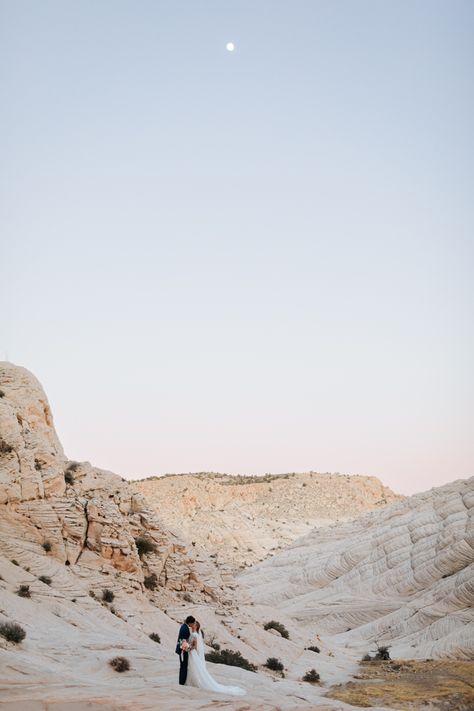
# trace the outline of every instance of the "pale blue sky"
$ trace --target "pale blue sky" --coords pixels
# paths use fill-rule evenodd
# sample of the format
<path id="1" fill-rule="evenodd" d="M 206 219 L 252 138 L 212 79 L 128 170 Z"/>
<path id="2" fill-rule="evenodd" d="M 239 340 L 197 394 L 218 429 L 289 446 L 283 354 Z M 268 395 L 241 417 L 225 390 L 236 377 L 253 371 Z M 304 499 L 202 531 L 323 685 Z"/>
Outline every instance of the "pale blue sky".
<path id="1" fill-rule="evenodd" d="M 2 318 L 0 356 L 33 370 L 48 393 L 67 454 L 133 478 L 156 473 L 205 470 L 252 473 L 316 470 L 376 475 L 399 492 L 409 493 L 474 473 L 473 125 L 474 3 L 457 1 L 327 2 L 293 0 L 128 2 L 112 0 L 70 2 L 0 1 L 1 175 L 1 264 Z M 237 48 L 231 55 L 224 46 L 231 39 Z"/>

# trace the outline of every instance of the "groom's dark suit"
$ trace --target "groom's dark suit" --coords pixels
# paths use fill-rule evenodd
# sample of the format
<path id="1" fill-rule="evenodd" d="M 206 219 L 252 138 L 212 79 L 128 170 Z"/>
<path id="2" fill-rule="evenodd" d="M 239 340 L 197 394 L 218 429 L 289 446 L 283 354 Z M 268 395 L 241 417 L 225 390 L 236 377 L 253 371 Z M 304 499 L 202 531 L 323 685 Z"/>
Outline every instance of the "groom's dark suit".
<path id="1" fill-rule="evenodd" d="M 186 681 L 187 676 L 188 664 L 188 659 L 189 655 L 188 652 L 183 652 L 180 648 L 180 640 L 189 640 L 191 634 L 190 629 L 187 624 L 182 624 L 179 631 L 178 639 L 176 647 L 176 653 L 179 654 L 180 660 L 179 683 L 180 685 L 184 685 Z"/>

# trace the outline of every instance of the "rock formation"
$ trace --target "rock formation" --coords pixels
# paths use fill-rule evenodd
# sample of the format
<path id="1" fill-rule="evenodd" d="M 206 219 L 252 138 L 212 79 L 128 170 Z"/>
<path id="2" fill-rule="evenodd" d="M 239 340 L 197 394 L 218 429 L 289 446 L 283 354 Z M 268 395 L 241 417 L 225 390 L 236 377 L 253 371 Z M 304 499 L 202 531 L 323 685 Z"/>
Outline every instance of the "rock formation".
<path id="1" fill-rule="evenodd" d="M 358 673 L 360 656 L 378 644 L 389 645 L 392 657 L 463 659 L 463 675 L 469 674 L 474 653 L 473 614 L 473 478 L 384 506 L 382 498 L 391 496 L 378 482 L 366 482 L 376 509 L 354 520 L 313 530 L 288 548 L 234 578 L 229 571 L 223 580 L 221 567 L 203 546 L 185 543 L 133 487 L 116 475 L 66 458 L 55 432 L 51 412 L 43 389 L 30 373 L 9 363 L 0 363 L 0 625 L 15 623 L 22 627 L 27 637 L 18 645 L 0 634 L 0 704 L 3 711 L 43 711 L 46 707 L 61 711 L 177 710 L 185 707 L 242 711 L 341 711 L 355 708 L 326 695 Z M 174 652 L 178 622 L 189 612 L 201 620 L 208 642 L 240 653 L 259 669 L 255 673 L 233 666 L 210 664 L 211 673 L 222 683 L 244 686 L 249 694 L 237 700 L 177 684 L 177 659 Z M 300 505 L 308 516 L 325 509 L 324 496 L 315 497 L 310 487 L 323 487 L 316 474 L 263 483 L 279 490 L 276 507 L 289 497 L 287 485 L 295 487 L 293 504 L 285 503 L 285 513 Z M 250 521 L 261 501 L 262 483 L 220 484 L 214 502 L 209 488 L 209 506 L 222 506 L 223 495 L 230 497 L 225 506 L 245 510 L 248 500 Z M 117 655 L 130 660 L 130 671 L 117 675 L 108 662 Z M 268 657 L 278 657 L 284 665 L 285 678 L 264 665 Z M 264 621 L 275 620 L 287 626 L 289 639 L 273 628 L 264 629 Z M 313 667 L 321 676 L 321 684 L 304 683 L 301 677 Z M 323 509 L 304 509 L 315 499 Z M 275 538 L 284 521 L 276 517 Z M 236 544 L 248 545 L 246 537 L 236 538 Z M 388 711 L 381 702 L 372 711 Z M 332 491 L 344 480 L 335 477 Z M 264 534 L 257 526 L 253 538 Z M 280 540 L 289 539 L 288 527 Z M 182 500 L 178 490 L 173 500 Z"/>
<path id="2" fill-rule="evenodd" d="M 309 473 L 302 474 L 269 475 L 258 477 L 229 476 L 209 473 L 155 477 L 133 482 L 132 489 L 144 495 L 149 502 L 159 510 L 161 519 L 170 527 L 179 526 L 183 537 L 208 553 L 215 559 L 221 571 L 231 575 L 283 549 L 314 528 L 350 519 L 365 511 L 377 509 L 402 498 L 396 495 L 375 477 Z"/>
<path id="3" fill-rule="evenodd" d="M 261 606 L 277 609 L 284 622 L 309 631 L 308 642 L 317 635 L 324 636 L 328 644 L 356 650 L 357 654 L 374 651 L 377 644 L 390 646 L 392 657 L 407 658 L 433 658 L 474 659 L 474 477 L 416 495 L 376 512 L 363 515 L 354 521 L 314 531 L 289 549 L 243 574 L 239 580 L 248 590 L 258 615 L 263 614 Z"/>
<path id="4" fill-rule="evenodd" d="M 123 573 L 128 585 L 135 589 L 143 589 L 144 576 L 156 576 L 157 585 L 153 594 L 157 601 L 166 602 L 171 592 L 192 592 L 197 599 L 216 599 L 223 594 L 224 588 L 214 563 L 204 555 L 197 558 L 191 546 L 187 546 L 176 534 L 164 525 L 139 494 L 131 491 L 126 481 L 111 473 L 95 468 L 88 463 L 68 462 L 55 432 L 53 419 L 46 395 L 37 380 L 27 370 L 2 362 L 0 370 L 0 503 L 3 507 L 2 524 L 8 527 L 10 536 L 17 532 L 18 537 L 29 542 L 40 550 L 43 544 L 50 549 L 53 556 L 67 566 L 81 565 L 99 573 Z M 145 538 L 154 548 L 140 558 L 135 540 Z"/>

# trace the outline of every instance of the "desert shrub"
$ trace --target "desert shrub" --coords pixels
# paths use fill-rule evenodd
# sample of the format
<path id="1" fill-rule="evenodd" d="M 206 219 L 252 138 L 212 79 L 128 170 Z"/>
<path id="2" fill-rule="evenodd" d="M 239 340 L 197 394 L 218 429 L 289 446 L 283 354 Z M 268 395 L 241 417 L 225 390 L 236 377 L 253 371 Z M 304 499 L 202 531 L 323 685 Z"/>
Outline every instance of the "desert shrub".
<path id="1" fill-rule="evenodd" d="M 0 390 L 0 399 L 6 396 L 5 395 L 5 394 L 3 390 Z"/>
<path id="2" fill-rule="evenodd" d="M 17 591 L 17 595 L 24 598 L 29 598 L 31 597 L 30 586 L 28 585 L 20 585 Z"/>
<path id="3" fill-rule="evenodd" d="M 34 462 L 35 462 L 34 466 L 36 471 L 41 471 L 42 469 L 42 464 L 39 460 L 35 458 Z"/>
<path id="4" fill-rule="evenodd" d="M 66 470 L 64 473 L 64 477 L 65 483 L 69 485 L 73 485 L 75 480 L 74 477 L 74 475 L 72 471 Z"/>
<path id="5" fill-rule="evenodd" d="M 220 651 L 215 650 L 206 654 L 205 657 L 207 661 L 220 664 L 224 664 L 243 668 L 249 671 L 256 672 L 257 670 L 256 666 L 251 663 L 239 653 L 228 649 L 218 650 Z"/>
<path id="6" fill-rule="evenodd" d="M 371 655 L 367 653 L 367 654 L 364 655 L 361 660 L 363 662 L 368 662 L 372 661 L 372 659 Z"/>
<path id="7" fill-rule="evenodd" d="M 18 566 L 20 565 L 18 561 L 16 559 L 12 559 L 11 562 L 13 565 Z"/>
<path id="8" fill-rule="evenodd" d="M 45 552 L 50 552 L 52 549 L 52 545 L 50 541 L 47 540 L 43 542 L 42 546 Z"/>
<path id="9" fill-rule="evenodd" d="M 152 541 L 142 536 L 140 536 L 135 539 L 135 542 L 140 559 L 145 555 L 156 552 L 156 545 Z"/>
<path id="10" fill-rule="evenodd" d="M 274 671 L 278 671 L 281 672 L 284 670 L 284 666 L 277 658 L 273 657 L 269 657 L 264 665 L 266 667 Z"/>
<path id="11" fill-rule="evenodd" d="M 0 635 L 10 642 L 19 643 L 25 638 L 26 634 L 22 627 L 16 623 L 10 622 L 0 623 Z"/>
<path id="12" fill-rule="evenodd" d="M 320 648 L 316 646 L 310 646 L 306 648 L 307 650 L 312 651 L 316 653 L 320 653 Z"/>
<path id="13" fill-rule="evenodd" d="M 186 592 L 183 596 L 183 600 L 184 600 L 189 603 L 193 603 L 193 600 L 190 594 Z"/>
<path id="14" fill-rule="evenodd" d="M 213 638 L 212 639 L 208 641 L 208 645 L 213 649 L 218 652 L 221 648 L 220 644 Z"/>
<path id="15" fill-rule="evenodd" d="M 273 629 L 279 632 L 282 637 L 286 639 L 289 639 L 289 634 L 287 630 L 283 624 L 278 622 L 274 620 L 271 620 L 264 625 L 264 629 L 267 630 Z"/>
<path id="16" fill-rule="evenodd" d="M 303 681 L 311 683 L 319 683 L 320 680 L 320 676 L 315 669 L 310 669 L 312 670 L 307 671 L 303 677 L 302 678 Z"/>
<path id="17" fill-rule="evenodd" d="M 71 462 L 70 462 L 66 470 L 73 473 L 76 472 L 79 467 L 80 466 L 78 462 L 74 461 L 73 461 Z"/>
<path id="18" fill-rule="evenodd" d="M 102 599 L 104 602 L 111 603 L 114 599 L 115 595 L 113 591 L 109 589 L 104 589 L 102 592 Z"/>
<path id="19" fill-rule="evenodd" d="M 95 592 L 92 590 L 89 591 L 89 595 L 91 598 L 95 598 Z"/>
<path id="20" fill-rule="evenodd" d="M 38 579 L 42 582 L 47 585 L 51 585 L 52 581 L 51 577 L 45 575 L 41 575 Z"/>
<path id="21" fill-rule="evenodd" d="M 0 439 L 0 454 L 9 454 L 13 451 L 13 447 L 6 442 L 2 439 Z"/>
<path id="22" fill-rule="evenodd" d="M 377 660 L 390 660 L 389 648 L 386 646 L 379 646 L 375 655 L 374 659 Z"/>
<path id="23" fill-rule="evenodd" d="M 158 633 L 151 633 L 149 636 L 149 638 L 153 641 L 157 643 L 160 643 L 161 641 L 160 637 Z"/>
<path id="24" fill-rule="evenodd" d="M 130 664 L 128 660 L 124 657 L 116 657 L 111 659 L 109 663 L 110 665 L 115 671 L 120 672 L 128 671 L 130 668 Z"/>
<path id="25" fill-rule="evenodd" d="M 144 587 L 150 590 L 155 590 L 158 582 L 156 574 L 152 574 L 144 577 Z"/>

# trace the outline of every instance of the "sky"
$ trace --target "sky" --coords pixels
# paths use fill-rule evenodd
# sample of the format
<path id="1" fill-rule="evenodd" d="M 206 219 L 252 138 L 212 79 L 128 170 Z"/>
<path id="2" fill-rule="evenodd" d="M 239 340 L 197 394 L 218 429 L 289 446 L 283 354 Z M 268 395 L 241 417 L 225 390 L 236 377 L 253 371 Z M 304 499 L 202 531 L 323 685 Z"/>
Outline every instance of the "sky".
<path id="1" fill-rule="evenodd" d="M 47 392 L 67 456 L 134 478 L 171 472 L 210 471 L 251 474 L 309 471 L 375 475 L 397 492 L 409 494 L 474 474 L 474 84 L 474 5 L 471 1 L 171 0 L 0 1 L 0 292 L 1 302 L 0 357 L 26 367 L 38 377 Z"/>

